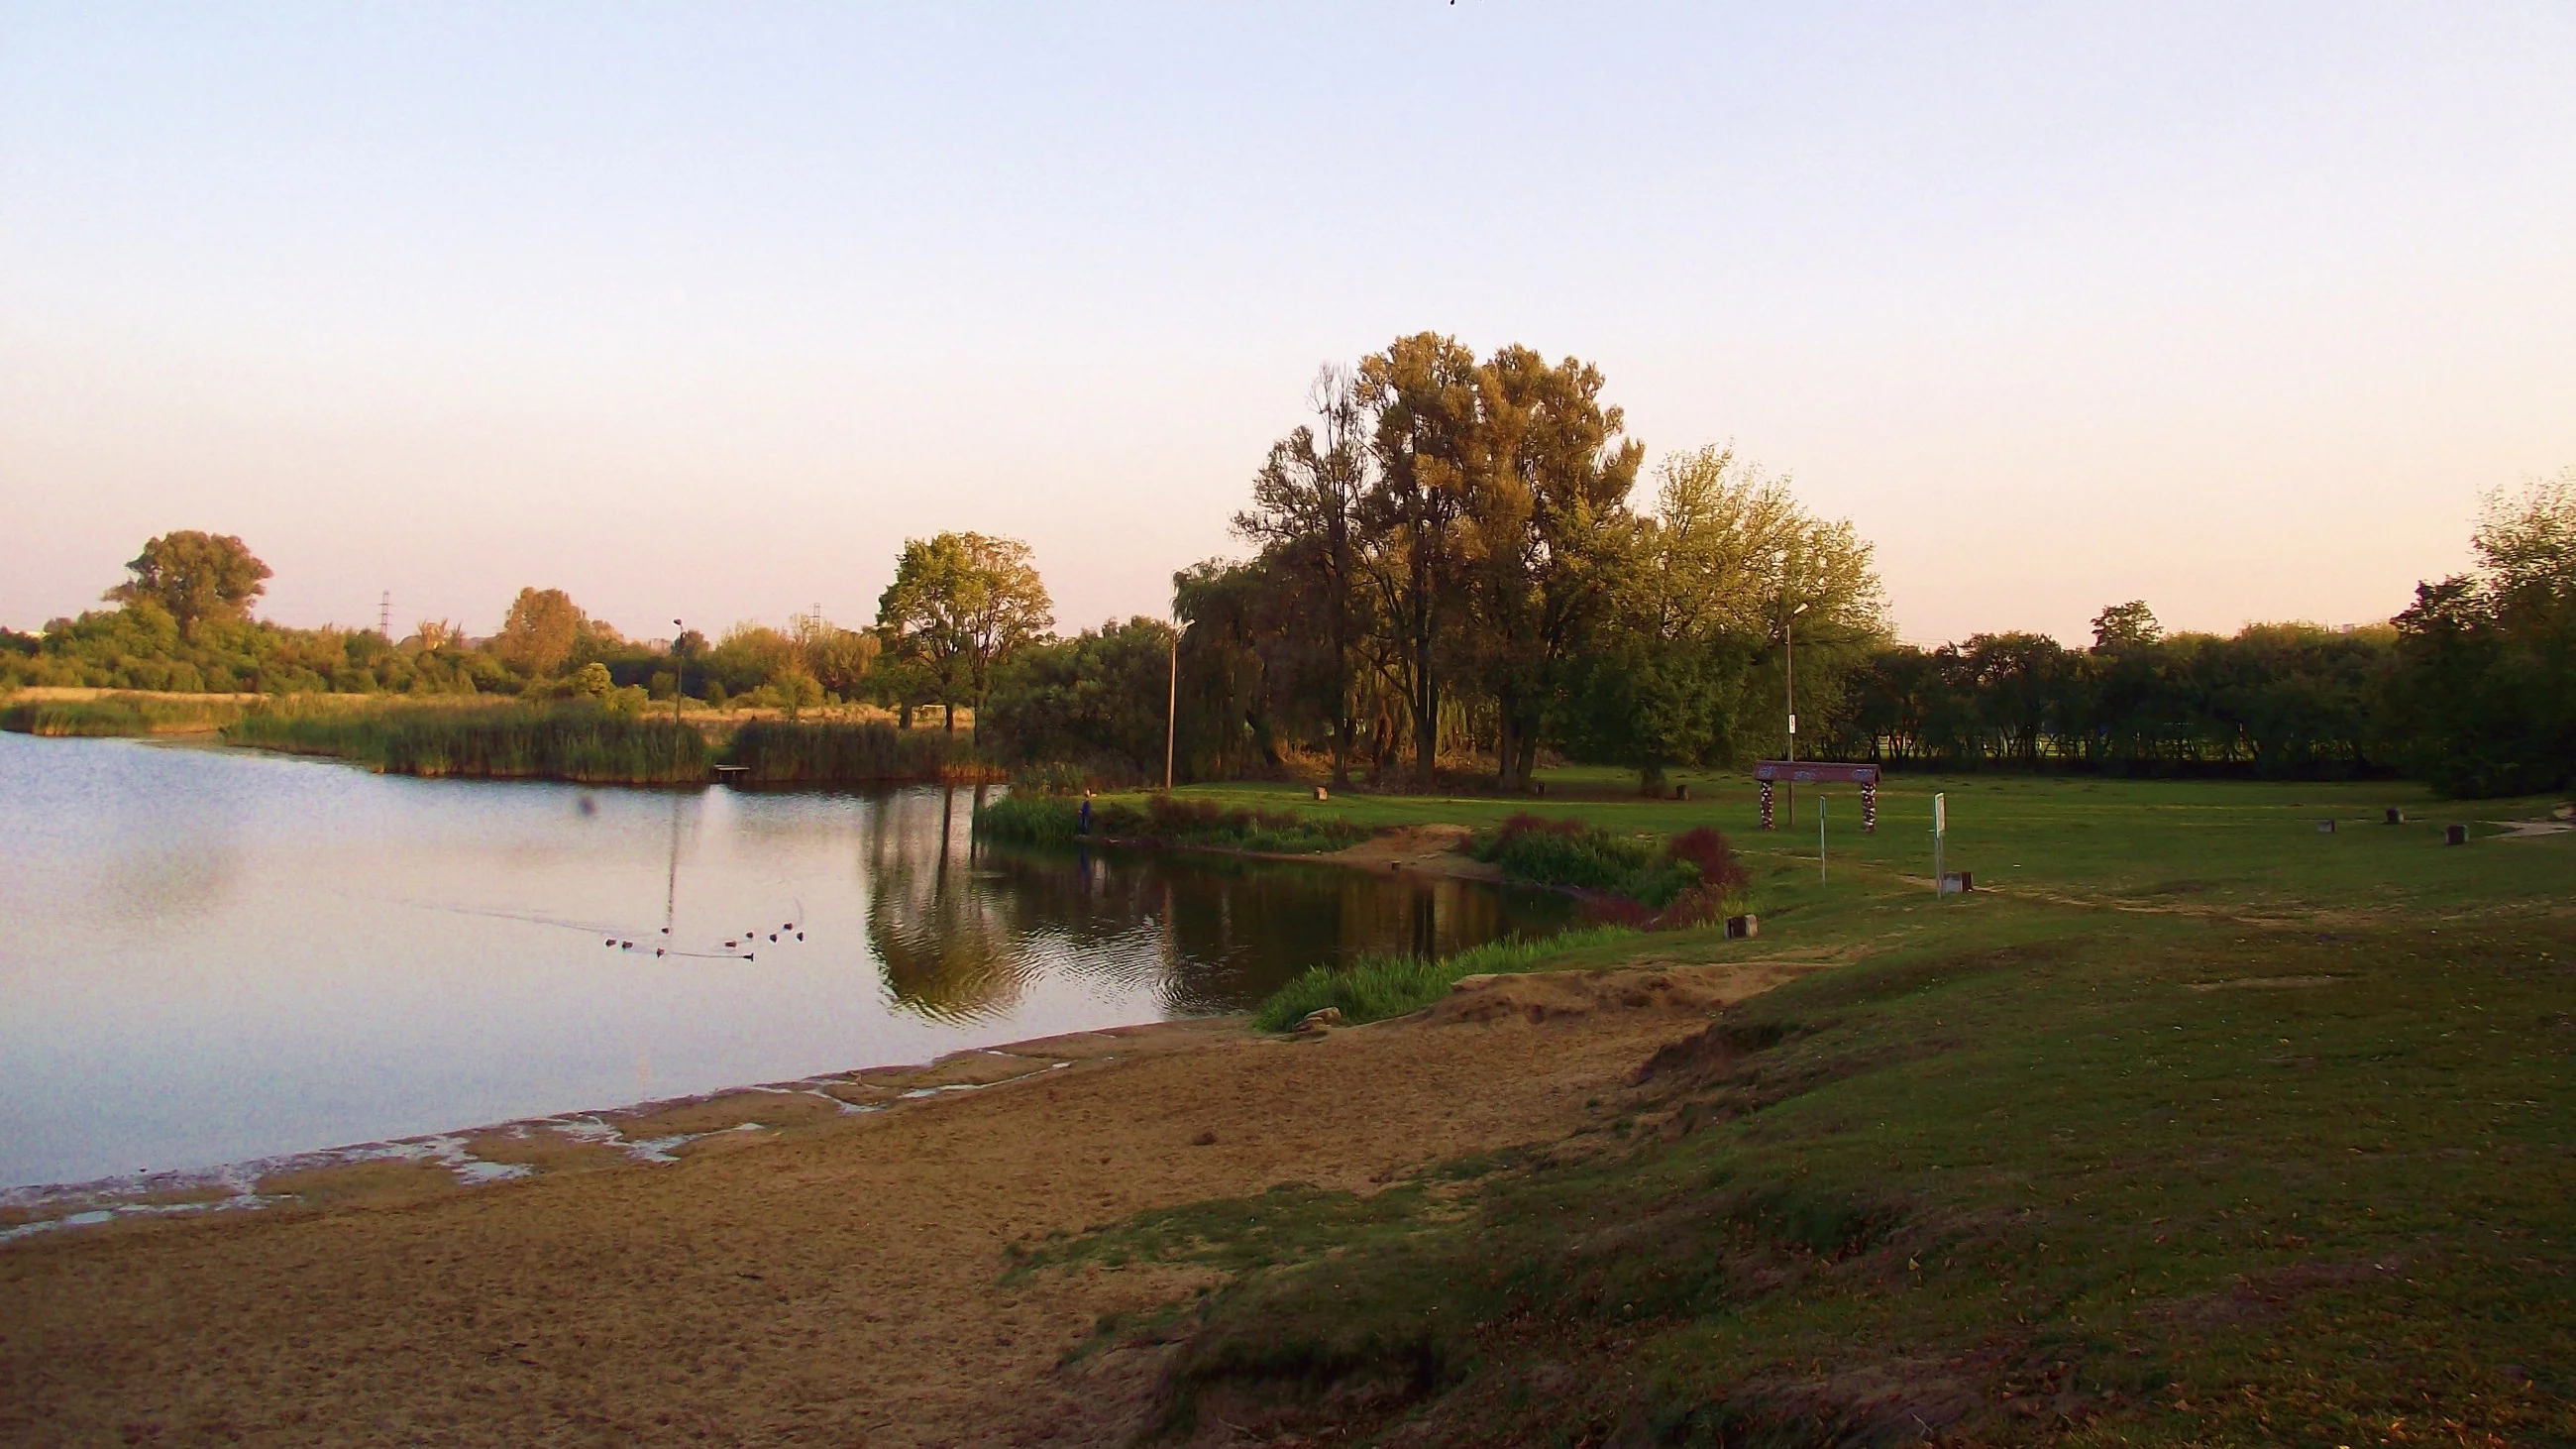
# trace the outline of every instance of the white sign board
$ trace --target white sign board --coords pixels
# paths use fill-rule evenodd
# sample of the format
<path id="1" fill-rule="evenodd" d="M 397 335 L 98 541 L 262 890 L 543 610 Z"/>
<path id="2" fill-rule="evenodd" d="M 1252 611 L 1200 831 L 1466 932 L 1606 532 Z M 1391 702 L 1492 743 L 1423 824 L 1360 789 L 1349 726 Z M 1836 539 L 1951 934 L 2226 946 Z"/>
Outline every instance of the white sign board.
<path id="1" fill-rule="evenodd" d="M 1934 811 L 1934 827 L 1936 835 L 1946 834 L 1946 794 L 1936 793 L 1933 803 Z"/>

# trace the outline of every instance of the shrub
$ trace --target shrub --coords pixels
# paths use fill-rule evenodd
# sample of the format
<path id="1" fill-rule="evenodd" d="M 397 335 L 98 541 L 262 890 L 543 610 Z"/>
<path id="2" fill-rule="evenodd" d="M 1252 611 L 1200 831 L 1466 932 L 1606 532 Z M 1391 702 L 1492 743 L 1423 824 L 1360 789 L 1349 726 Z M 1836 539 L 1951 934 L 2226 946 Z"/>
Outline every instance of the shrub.
<path id="1" fill-rule="evenodd" d="M 1506 938 L 1437 959 L 1414 956 L 1361 956 L 1342 968 L 1313 967 L 1264 1000 L 1253 1015 L 1253 1026 L 1263 1030 L 1285 1030 L 1319 1009 L 1338 1008 L 1347 1024 L 1403 1015 L 1435 1002 L 1460 979 L 1473 974 L 1529 972 L 1566 953 L 1632 935 L 1633 927 L 1606 925 L 1535 939 Z"/>
<path id="2" fill-rule="evenodd" d="M 1551 821 L 1520 813 L 1471 841 L 1470 855 L 1498 865 L 1516 879 L 1572 891 L 1584 897 L 1586 919 L 1640 929 L 1664 929 L 1699 924 L 1742 912 L 1751 880 L 1721 832 L 1703 825 L 1660 844 L 1645 837 L 1616 835 L 1574 819 Z"/>

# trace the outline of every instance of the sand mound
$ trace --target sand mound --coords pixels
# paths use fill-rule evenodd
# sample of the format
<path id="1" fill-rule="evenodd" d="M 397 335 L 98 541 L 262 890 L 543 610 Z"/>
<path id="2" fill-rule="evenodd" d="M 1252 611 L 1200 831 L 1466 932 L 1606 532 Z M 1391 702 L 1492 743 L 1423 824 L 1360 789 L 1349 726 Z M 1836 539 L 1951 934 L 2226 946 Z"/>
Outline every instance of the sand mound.
<path id="1" fill-rule="evenodd" d="M 1583 972 L 1528 973 L 1463 978 L 1447 997 L 1419 1015 L 1433 1024 L 1518 1020 L 1532 1024 L 1611 1013 L 1645 1013 L 1669 1016 L 1703 1016 L 1817 968 L 1816 963 L 1770 960 Z"/>

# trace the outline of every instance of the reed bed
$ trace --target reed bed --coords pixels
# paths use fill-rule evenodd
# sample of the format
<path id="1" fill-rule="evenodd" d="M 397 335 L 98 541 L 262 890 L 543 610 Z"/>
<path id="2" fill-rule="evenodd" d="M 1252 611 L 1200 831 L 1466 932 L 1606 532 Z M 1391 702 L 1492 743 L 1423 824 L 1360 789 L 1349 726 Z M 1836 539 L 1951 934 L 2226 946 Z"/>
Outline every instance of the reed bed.
<path id="1" fill-rule="evenodd" d="M 229 743 L 293 753 L 332 756 L 361 761 L 382 772 L 429 777 L 562 780 L 598 784 L 678 784 L 703 782 L 712 762 L 706 738 L 694 728 L 664 719 L 621 714 L 585 703 L 538 705 L 510 703 L 457 706 L 401 705 L 372 710 L 268 708 L 249 713 L 223 730 Z"/>
<path id="2" fill-rule="evenodd" d="M 244 705 L 229 699 L 192 699 L 123 694 L 110 694 L 82 700 L 32 700 L 0 706 L 0 730 L 50 737 L 113 737 L 213 731 L 244 716 Z"/>
<path id="3" fill-rule="evenodd" d="M 1437 959 L 1408 954 L 1362 956 L 1342 968 L 1312 967 L 1266 999 L 1252 1015 L 1255 1028 L 1274 1032 L 1291 1028 L 1315 1011 L 1336 1007 L 1347 1025 L 1408 1014 L 1436 1001 L 1467 975 L 1530 972 L 1567 953 L 1636 935 L 1634 927 L 1605 925 L 1535 939 L 1505 938 Z"/>
<path id="4" fill-rule="evenodd" d="M 733 734 L 725 757 L 726 764 L 742 767 L 739 780 L 758 785 L 839 784 L 934 780 L 982 776 L 970 739 L 940 731 L 899 729 L 886 722 L 805 722 L 756 718 L 741 725 Z"/>

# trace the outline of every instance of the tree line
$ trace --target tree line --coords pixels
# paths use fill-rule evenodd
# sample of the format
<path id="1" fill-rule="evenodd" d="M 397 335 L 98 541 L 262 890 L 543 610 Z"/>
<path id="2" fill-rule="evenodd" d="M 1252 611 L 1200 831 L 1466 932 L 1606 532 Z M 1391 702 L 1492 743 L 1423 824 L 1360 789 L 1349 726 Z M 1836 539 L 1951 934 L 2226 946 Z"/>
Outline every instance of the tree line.
<path id="1" fill-rule="evenodd" d="M 2230 636 L 2165 633 L 2143 600 L 2102 609 L 2086 647 L 2014 631 L 1923 649 L 1890 638 L 1867 543 L 1801 508 L 1787 484 L 1721 447 L 1670 454 L 1649 468 L 1592 365 L 1507 347 L 1480 361 L 1448 338 L 1423 334 L 1317 378 L 1305 420 L 1269 448 L 1235 524 L 1253 555 L 1207 562 L 1175 575 L 1175 628 L 1143 617 L 1030 649 L 1001 674 L 991 716 L 996 747 L 1018 761 L 1072 760 L 1101 778 L 1159 779 L 1170 653 L 1178 653 L 1177 773 L 1186 780 L 1304 772 L 1414 786 L 1474 773 L 1499 790 L 1525 790 L 1539 754 L 1633 768 L 1650 794 L 1676 766 L 1739 766 L 1785 747 L 1792 644 L 1802 754 L 1932 769 L 2013 768 L 2313 779 L 2407 773 L 2464 796 L 2548 791 L 2576 782 L 2576 469 L 2487 499 L 2469 572 L 2419 586 L 2414 604 L 2391 621 L 2353 628 L 2256 623 Z"/>
<path id="2" fill-rule="evenodd" d="M 0 630 L 0 688 L 45 685 L 188 692 L 504 695 L 541 699 L 587 697 L 630 711 L 681 692 L 712 706 L 741 704 L 789 711 L 865 702 L 897 713 L 907 728 L 919 708 L 937 706 L 951 729 L 960 710 L 982 704 L 996 670 L 1017 648 L 1052 631 L 1050 606 L 1024 543 L 969 533 L 906 543 L 874 626 L 848 629 L 816 614 L 792 616 L 787 629 L 742 622 L 713 640 L 684 628 L 670 641 L 632 641 L 558 589 L 526 587 L 511 600 L 497 633 L 474 639 L 451 621 L 423 620 L 400 640 L 363 628 L 294 629 L 252 617 L 271 571 L 238 536 L 181 531 L 151 539 L 103 599 L 120 606 L 51 621 L 38 635 Z"/>
<path id="3" fill-rule="evenodd" d="M 1950 769 L 1998 765 L 2080 768 L 2125 774 L 2228 774 L 2275 778 L 2329 778 L 2408 773 L 2454 795 L 2489 796 L 2558 790 L 2576 777 L 2576 469 L 2486 500 L 2469 572 L 2418 586 L 2414 603 L 2388 623 L 2334 631 L 2304 624 L 2253 624 L 2233 635 L 2164 635 L 2144 601 L 2113 606 L 2094 618 L 2091 647 L 2072 650 L 2041 634 L 1990 633 L 1932 650 L 1893 646 L 1874 651 L 1845 682 L 1841 707 L 1830 716 L 1832 748 L 1846 757 Z"/>
<path id="4" fill-rule="evenodd" d="M 1656 793 L 1675 767 L 1739 766 L 1785 745 L 1792 645 L 1802 753 L 1939 769 L 2007 767 L 2316 778 L 2405 772 L 2466 796 L 2550 791 L 2576 779 L 2576 469 L 2488 499 L 2468 572 L 2419 585 L 2413 605 L 2387 623 L 2343 630 L 2266 623 L 2225 636 L 2164 633 L 2142 600 L 2105 608 L 2083 648 L 2031 633 L 1988 633 L 1927 650 L 1891 638 L 1868 542 L 1801 507 L 1787 481 L 1716 445 L 1647 459 L 1593 365 L 1512 345 L 1480 359 L 1450 338 L 1424 333 L 1316 378 L 1306 412 L 1261 459 L 1234 524 L 1250 555 L 1210 560 L 1174 575 L 1174 623 L 1143 616 L 1060 637 L 1030 549 L 1016 539 L 957 532 L 904 543 L 872 625 L 848 629 L 816 615 L 657 642 L 629 641 L 555 589 L 523 589 L 488 639 L 429 621 L 398 642 L 366 630 L 290 630 L 250 617 L 269 572 L 236 537 L 177 532 L 150 541 L 99 609 L 28 635 L 0 631 L 0 684 L 82 684 L 141 689 L 586 695 L 629 710 L 681 690 L 709 703 L 797 709 L 861 702 L 888 709 L 906 729 L 933 707 L 947 730 L 972 710 L 978 749 L 994 760 L 1110 784 L 1159 781 L 1167 749 L 1182 780 L 1299 774 L 1417 789 L 1441 783 L 1526 791 L 1542 757 L 1622 766 Z"/>

